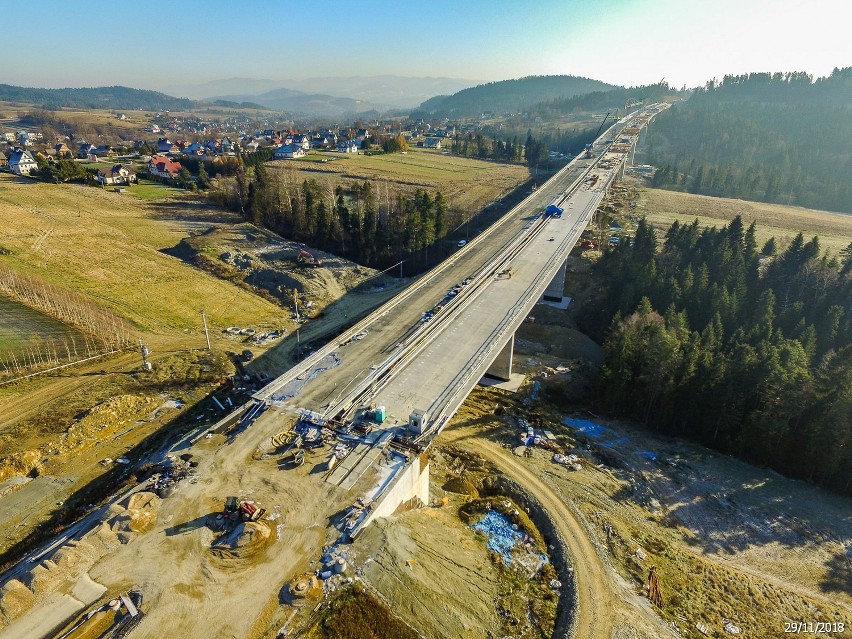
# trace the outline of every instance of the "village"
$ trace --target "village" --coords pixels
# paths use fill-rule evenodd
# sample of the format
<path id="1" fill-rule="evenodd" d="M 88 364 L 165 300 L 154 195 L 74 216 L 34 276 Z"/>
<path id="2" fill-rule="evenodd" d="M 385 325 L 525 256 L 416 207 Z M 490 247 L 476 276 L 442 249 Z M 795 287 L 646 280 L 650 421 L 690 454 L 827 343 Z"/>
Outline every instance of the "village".
<path id="1" fill-rule="evenodd" d="M 147 114 L 143 135 L 135 139 L 100 134 L 97 144 L 72 131 L 57 135 L 53 126 L 25 125 L 21 122 L 34 119 L 26 116 L 17 122 L 0 119 L 0 169 L 19 176 L 40 177 L 45 167 L 59 166 L 61 160 L 72 161 L 79 167 L 72 175 L 102 186 L 118 186 L 136 183 L 141 172 L 154 179 L 189 182 L 189 174 L 182 174 L 181 157 L 216 164 L 231 158 L 262 153 L 261 161 L 299 159 L 313 153 L 334 155 L 372 152 L 381 153 L 384 140 L 402 138 L 405 144 L 419 148 L 439 150 L 448 146 L 455 136 L 471 134 L 481 126 L 480 122 L 452 123 L 445 119 L 437 121 L 394 119 L 374 120 L 368 124 L 358 120 L 349 125 L 295 128 L 292 120 L 253 119 L 246 117 L 210 119 L 194 115 L 174 116 L 166 113 Z M 110 117 L 122 122 L 127 120 L 125 113 L 112 113 Z"/>

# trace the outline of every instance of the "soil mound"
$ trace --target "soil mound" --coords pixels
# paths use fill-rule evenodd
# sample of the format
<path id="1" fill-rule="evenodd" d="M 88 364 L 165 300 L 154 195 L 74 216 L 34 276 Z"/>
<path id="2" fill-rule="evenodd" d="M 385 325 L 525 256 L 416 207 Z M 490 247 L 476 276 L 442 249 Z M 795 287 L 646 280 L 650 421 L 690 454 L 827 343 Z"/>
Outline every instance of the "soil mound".
<path id="1" fill-rule="evenodd" d="M 316 576 L 310 573 L 306 573 L 295 578 L 286 585 L 284 591 L 285 598 L 288 603 L 295 606 L 307 605 L 317 601 L 322 597 L 323 589 L 322 584 Z"/>
<path id="2" fill-rule="evenodd" d="M 248 558 L 262 551 L 273 539 L 272 530 L 266 523 L 259 521 L 257 522 L 239 522 L 234 528 L 215 539 L 211 545 L 211 550 L 219 557 Z"/>
<path id="3" fill-rule="evenodd" d="M 12 579 L 5 583 L 0 590 L 0 613 L 6 623 L 13 621 L 29 610 L 35 604 L 35 595 L 20 581 L 16 579 Z"/>
<path id="4" fill-rule="evenodd" d="M 458 477 L 451 477 L 442 487 L 443 491 L 471 496 L 475 498 L 479 496 L 478 492 L 475 486 L 467 478 L 456 476 Z"/>
<path id="5" fill-rule="evenodd" d="M 46 560 L 23 575 L 22 579 L 23 583 L 36 595 L 47 593 L 55 590 L 64 579 L 63 573 L 52 560 Z"/>

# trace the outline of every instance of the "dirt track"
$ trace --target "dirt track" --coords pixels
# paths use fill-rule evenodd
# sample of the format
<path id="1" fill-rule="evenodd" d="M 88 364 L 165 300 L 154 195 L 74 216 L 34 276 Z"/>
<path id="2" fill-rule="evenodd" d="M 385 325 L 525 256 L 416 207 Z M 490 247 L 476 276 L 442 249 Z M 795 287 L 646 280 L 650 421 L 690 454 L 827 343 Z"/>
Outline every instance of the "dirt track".
<path id="1" fill-rule="evenodd" d="M 644 637 L 653 638 L 674 636 L 664 623 L 641 601 L 617 581 L 611 568 L 600 557 L 586 530 L 573 511 L 548 483 L 526 467 L 522 461 L 497 444 L 478 437 L 467 429 L 451 428 L 442 433 L 439 443 L 453 443 L 462 445 L 466 450 L 477 453 L 535 496 L 547 511 L 569 550 L 574 569 L 577 588 L 577 603 L 575 635 L 578 639 L 611 639 L 615 637 Z M 616 619 L 631 619 L 627 628 L 624 621 L 616 623 Z"/>

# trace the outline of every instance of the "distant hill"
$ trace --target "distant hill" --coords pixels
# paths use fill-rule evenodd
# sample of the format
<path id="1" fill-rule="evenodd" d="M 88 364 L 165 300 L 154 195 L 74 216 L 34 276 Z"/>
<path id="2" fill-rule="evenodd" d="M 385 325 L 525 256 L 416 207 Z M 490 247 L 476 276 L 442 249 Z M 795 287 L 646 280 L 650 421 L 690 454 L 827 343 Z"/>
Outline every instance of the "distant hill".
<path id="1" fill-rule="evenodd" d="M 564 76 L 534 76 L 485 84 L 463 90 L 448 96 L 436 96 L 422 103 L 418 110 L 428 114 L 443 115 L 453 117 L 474 117 L 485 112 L 503 113 L 523 111 L 538 103 L 558 98 L 567 98 L 595 91 L 604 91 L 617 88 L 613 85 L 587 78 L 566 75 Z"/>
<path id="2" fill-rule="evenodd" d="M 249 100 L 270 109 L 298 115 L 323 116 L 339 116 L 351 113 L 357 113 L 376 108 L 376 105 L 352 98 L 338 97 L 322 94 L 310 94 L 286 88 L 281 88 L 258 95 L 236 95 L 216 96 L 210 100 L 244 102 Z"/>
<path id="3" fill-rule="evenodd" d="M 243 100 L 256 101 L 256 96 L 286 87 L 303 94 L 316 94 L 334 96 L 343 96 L 383 107 L 411 109 L 435 94 L 450 94 L 478 83 L 472 80 L 442 77 L 410 77 L 391 75 L 374 76 L 318 77 L 303 79 L 279 79 L 233 78 L 211 81 L 201 84 L 179 84 L 159 87 L 164 92 L 196 99 L 208 99 L 212 96 L 238 96 Z"/>
<path id="4" fill-rule="evenodd" d="M 806 73 L 754 73 L 738 76 L 725 76 L 721 82 L 712 81 L 656 118 L 639 150 L 646 160 L 660 169 L 654 179 L 654 186 L 703 194 L 787 204 L 852 213 L 852 156 L 849 151 L 852 134 L 852 67 L 836 70 L 828 77 L 815 80 Z"/>
<path id="5" fill-rule="evenodd" d="M 32 103 L 49 108 L 69 107 L 74 108 L 120 109 L 140 109 L 152 111 L 173 111 L 189 109 L 195 106 L 194 102 L 185 98 L 176 98 L 159 92 L 119 86 L 90 88 L 72 88 L 50 89 L 31 88 L 0 84 L 0 101 L 6 101 Z"/>

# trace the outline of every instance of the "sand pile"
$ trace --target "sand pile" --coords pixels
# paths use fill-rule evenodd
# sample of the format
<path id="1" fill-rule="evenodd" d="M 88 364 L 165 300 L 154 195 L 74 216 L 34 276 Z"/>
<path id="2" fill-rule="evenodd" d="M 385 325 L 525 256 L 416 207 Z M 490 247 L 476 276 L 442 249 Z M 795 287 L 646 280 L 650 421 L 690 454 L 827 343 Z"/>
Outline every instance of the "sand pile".
<path id="1" fill-rule="evenodd" d="M 112 531 L 116 533 L 119 541 L 123 544 L 129 543 L 137 534 L 144 534 L 153 528 L 157 520 L 157 512 L 162 500 L 154 493 L 143 491 L 130 496 L 112 507 L 112 512 L 117 512 L 109 521 Z"/>

